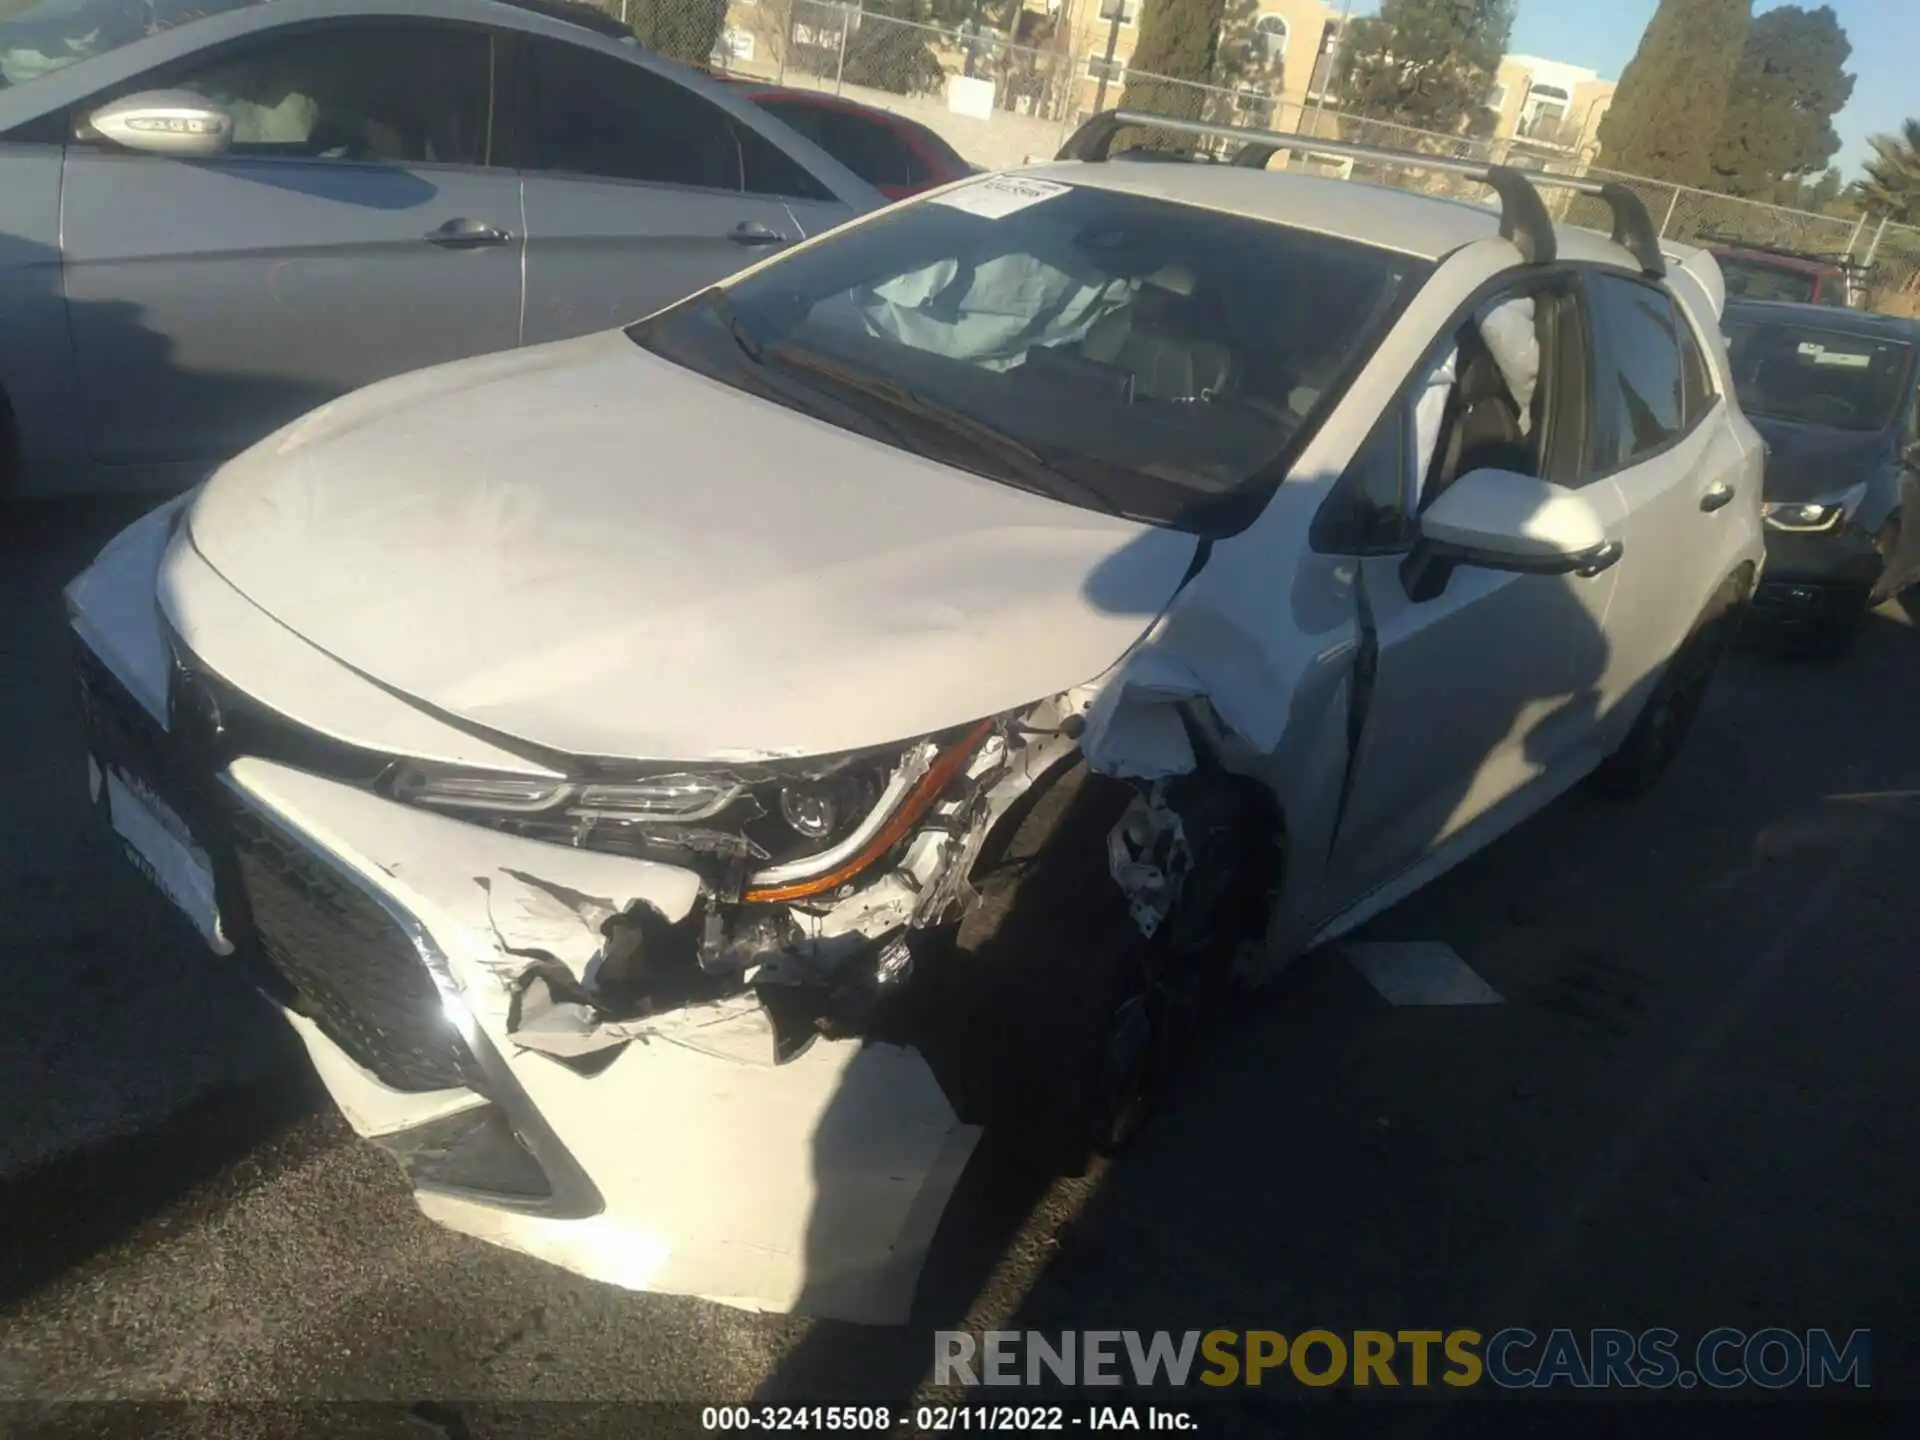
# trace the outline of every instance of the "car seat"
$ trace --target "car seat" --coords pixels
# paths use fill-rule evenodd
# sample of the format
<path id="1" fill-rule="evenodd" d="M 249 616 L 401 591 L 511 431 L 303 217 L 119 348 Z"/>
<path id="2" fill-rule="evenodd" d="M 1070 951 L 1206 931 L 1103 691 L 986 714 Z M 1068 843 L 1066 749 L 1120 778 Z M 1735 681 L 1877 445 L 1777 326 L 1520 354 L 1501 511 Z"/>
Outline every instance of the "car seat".
<path id="1" fill-rule="evenodd" d="M 1227 345 L 1208 337 L 1199 307 L 1193 302 L 1194 275 L 1183 266 L 1169 265 L 1142 280 L 1133 301 L 1096 320 L 1080 344 L 1081 357 L 1124 370 L 1133 375 L 1135 397 L 1158 401 L 1188 401 L 1209 399 L 1225 390 L 1233 374 L 1233 354 Z"/>
<path id="2" fill-rule="evenodd" d="M 1497 361 L 1476 325 L 1463 326 L 1459 337 L 1458 380 L 1450 400 L 1434 474 L 1422 492 L 1428 504 L 1460 476 L 1480 468 L 1502 468 L 1528 474 L 1536 473 L 1533 450 L 1522 424 L 1520 412 Z"/>

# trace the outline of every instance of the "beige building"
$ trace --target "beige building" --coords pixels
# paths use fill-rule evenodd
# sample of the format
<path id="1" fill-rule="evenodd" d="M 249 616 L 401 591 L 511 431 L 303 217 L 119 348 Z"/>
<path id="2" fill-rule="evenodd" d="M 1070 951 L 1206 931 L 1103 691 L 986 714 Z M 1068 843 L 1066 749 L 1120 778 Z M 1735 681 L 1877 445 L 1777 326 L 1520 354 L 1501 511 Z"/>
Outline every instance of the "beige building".
<path id="1" fill-rule="evenodd" d="M 1617 82 L 1600 78 L 1596 71 L 1537 57 L 1510 54 L 1502 62 L 1488 107 L 1497 117 L 1492 133 L 1495 138 L 1523 140 L 1573 151 L 1591 153 L 1597 146 L 1597 129 L 1615 93 Z"/>
<path id="2" fill-rule="evenodd" d="M 1330 56 L 1340 23 L 1339 10 L 1319 0 L 1264 0 L 1254 27 L 1262 63 L 1254 74 L 1241 79 L 1242 90 L 1260 93 L 1260 109 L 1266 109 L 1265 101 L 1276 102 L 1269 113 L 1257 118 L 1277 125 L 1294 123 L 1299 108 L 1309 103 L 1330 72 Z M 1127 66 L 1137 41 L 1143 0 L 1052 0 L 1051 9 L 1064 13 L 1076 65 L 1081 69 L 1078 109 L 1090 113 L 1098 103 L 1109 107 L 1121 101 Z M 1029 9 L 1049 8 L 1049 0 L 1029 0 Z M 1101 98 L 1101 75 L 1109 81 Z M 1112 62 L 1107 61 L 1108 42 L 1112 42 Z"/>

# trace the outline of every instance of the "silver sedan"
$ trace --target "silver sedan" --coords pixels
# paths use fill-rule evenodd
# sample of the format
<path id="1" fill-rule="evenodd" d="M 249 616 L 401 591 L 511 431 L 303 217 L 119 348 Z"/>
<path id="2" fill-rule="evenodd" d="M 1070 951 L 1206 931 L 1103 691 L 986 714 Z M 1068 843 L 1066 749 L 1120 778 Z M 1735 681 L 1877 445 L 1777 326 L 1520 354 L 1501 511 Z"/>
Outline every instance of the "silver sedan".
<path id="1" fill-rule="evenodd" d="M 0 19 L 0 493 L 183 485 L 320 402 L 378 379 L 446 361 L 588 333 L 640 317 L 794 241 L 885 203 L 878 193 L 827 154 L 722 85 L 644 51 L 595 9 L 548 0 L 41 0 Z"/>

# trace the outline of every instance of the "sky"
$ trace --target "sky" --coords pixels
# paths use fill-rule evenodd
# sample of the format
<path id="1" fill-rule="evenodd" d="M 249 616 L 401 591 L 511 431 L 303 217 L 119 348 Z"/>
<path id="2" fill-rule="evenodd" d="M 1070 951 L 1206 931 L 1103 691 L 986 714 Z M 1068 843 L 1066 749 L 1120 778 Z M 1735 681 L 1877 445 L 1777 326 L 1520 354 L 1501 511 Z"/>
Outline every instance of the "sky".
<path id="1" fill-rule="evenodd" d="M 1834 10 L 1854 47 L 1848 68 L 1857 78 L 1851 102 L 1834 123 L 1843 143 L 1837 161 L 1851 179 L 1869 152 L 1867 135 L 1895 132 L 1908 116 L 1920 117 L 1920 67 L 1913 66 L 1916 0 L 1823 0 Z M 1594 69 L 1606 78 L 1617 79 L 1633 55 L 1658 0 L 1520 0 L 1510 50 Z M 1355 0 L 1355 14 L 1378 8 L 1367 0 Z M 1772 0 L 1758 0 L 1756 14 L 1775 7 Z M 1816 8 L 1820 0 L 1799 0 L 1804 8 Z"/>

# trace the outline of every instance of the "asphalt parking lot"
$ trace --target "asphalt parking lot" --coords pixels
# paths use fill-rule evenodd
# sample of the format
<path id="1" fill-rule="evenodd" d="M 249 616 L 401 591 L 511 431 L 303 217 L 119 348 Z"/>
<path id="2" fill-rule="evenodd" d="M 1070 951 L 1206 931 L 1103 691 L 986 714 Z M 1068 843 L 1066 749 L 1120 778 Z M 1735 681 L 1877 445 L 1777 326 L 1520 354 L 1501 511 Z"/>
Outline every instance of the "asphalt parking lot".
<path id="1" fill-rule="evenodd" d="M 1628 805 L 1576 794 L 1368 929 L 1371 937 L 1447 941 L 1504 999 L 1498 1006 L 1392 1007 L 1338 955 L 1312 955 L 1237 1016 L 1135 1149 L 1100 1176 L 1038 1188 L 981 1157 L 948 1215 L 912 1326 L 878 1332 L 617 1292 L 443 1231 L 418 1218 L 390 1160 L 356 1143 L 308 1078 L 297 1045 L 108 846 L 87 814 L 58 588 L 137 505 L 22 510 L 0 521 L 0 776 L 0 1015 L 0 1399 L 687 1400 L 906 1398 L 929 1385 L 932 1328 L 1478 1328 L 1871 1328 L 1876 1393 L 1920 1394 L 1920 1152 L 1911 1141 L 1920 1031 L 1920 627 L 1899 605 L 1878 613 L 1850 658 L 1817 665 L 1751 645 L 1725 668 L 1679 767 L 1650 798 Z M 1471 1433 L 1471 1405 L 1397 1411 L 1410 1425 Z"/>

